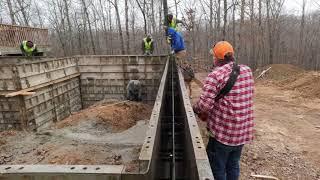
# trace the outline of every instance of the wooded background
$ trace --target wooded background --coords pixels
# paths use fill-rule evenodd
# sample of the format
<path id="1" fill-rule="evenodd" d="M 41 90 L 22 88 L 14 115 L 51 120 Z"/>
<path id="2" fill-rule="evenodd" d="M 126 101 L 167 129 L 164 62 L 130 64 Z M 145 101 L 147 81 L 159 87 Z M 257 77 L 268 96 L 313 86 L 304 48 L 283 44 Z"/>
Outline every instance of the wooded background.
<path id="1" fill-rule="evenodd" d="M 249 64 L 253 68 L 275 63 L 290 63 L 309 69 L 320 70 L 320 50 L 320 11 L 306 12 L 307 2 L 320 9 L 320 2 L 303 0 L 299 14 L 289 14 L 284 11 L 284 0 L 169 0 L 169 11 L 185 22 L 185 26 L 180 28 L 185 38 L 188 56 L 201 63 L 211 65 L 213 59 L 209 54 L 209 50 L 214 43 L 221 40 L 226 40 L 232 43 L 235 47 L 237 59 L 241 63 Z M 26 26 L 45 27 L 50 29 L 50 44 L 52 48 L 51 56 L 69 56 L 79 54 L 142 54 L 141 43 L 145 34 L 151 34 L 155 41 L 155 54 L 169 53 L 169 47 L 165 40 L 163 26 L 163 5 L 161 0 L 44 0 L 40 2 L 36 0 L 0 0 L 0 23 L 14 24 Z"/>

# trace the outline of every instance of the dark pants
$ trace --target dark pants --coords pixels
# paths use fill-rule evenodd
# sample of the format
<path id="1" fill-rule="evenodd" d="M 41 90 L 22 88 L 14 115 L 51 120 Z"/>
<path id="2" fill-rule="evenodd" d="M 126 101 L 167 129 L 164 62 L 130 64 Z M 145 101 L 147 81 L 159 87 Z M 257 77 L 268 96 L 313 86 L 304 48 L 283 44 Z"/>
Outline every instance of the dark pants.
<path id="1" fill-rule="evenodd" d="M 221 143 L 217 141 L 213 138 L 210 138 L 207 147 L 207 152 L 212 171 L 214 176 L 215 180 L 237 180 L 239 179 L 240 171 L 240 158 L 243 146 L 244 145 L 236 146 L 228 146 Z"/>

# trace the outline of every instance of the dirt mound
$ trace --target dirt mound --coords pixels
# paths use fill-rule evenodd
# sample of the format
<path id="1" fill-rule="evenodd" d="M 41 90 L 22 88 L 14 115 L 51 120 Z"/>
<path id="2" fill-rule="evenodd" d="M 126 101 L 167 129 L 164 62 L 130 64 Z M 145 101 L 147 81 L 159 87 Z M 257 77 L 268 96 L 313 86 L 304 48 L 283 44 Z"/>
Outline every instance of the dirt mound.
<path id="1" fill-rule="evenodd" d="M 288 64 L 272 64 L 256 70 L 255 74 L 254 72 L 255 77 L 257 77 L 265 70 L 271 67 L 271 69 L 265 74 L 264 78 L 268 80 L 281 81 L 290 79 L 294 78 L 300 74 L 304 72 L 304 70 L 296 66 Z"/>
<path id="2" fill-rule="evenodd" d="M 260 81 L 266 85 L 274 85 L 274 84 L 281 88 L 283 90 L 290 90 L 297 91 L 302 97 L 311 98 L 320 98 L 320 77 L 318 73 L 305 71 L 293 65 L 281 64 L 276 64 L 268 66 L 267 66 L 261 69 L 258 69 L 255 73 L 255 77 L 259 76 L 262 72 L 270 67 L 272 68 L 267 72 L 266 73 L 264 77 L 263 76 L 264 81 Z"/>
<path id="3" fill-rule="evenodd" d="M 69 126 L 73 126 L 83 121 L 94 120 L 99 124 L 105 125 L 107 127 L 113 131 L 111 132 L 120 132 L 129 128 L 135 125 L 137 121 L 144 120 L 148 120 L 150 117 L 152 109 L 152 106 L 143 103 L 135 102 L 124 101 L 118 102 L 112 101 L 112 103 L 100 103 L 83 110 L 74 114 L 62 121 L 57 123 L 55 127 L 59 129 Z"/>
<path id="4" fill-rule="evenodd" d="M 311 73 L 305 73 L 299 78 L 295 78 L 295 80 L 291 82 L 283 82 L 283 85 L 285 89 L 293 90 L 298 91 L 301 95 L 302 97 L 319 98 L 320 98 L 320 76 L 315 75 Z"/>
<path id="5" fill-rule="evenodd" d="M 152 109 L 149 105 L 133 102 L 125 102 L 127 103 L 116 104 L 112 106 L 106 107 L 102 107 L 97 116 L 101 121 L 101 122 L 106 124 L 106 125 L 110 126 L 110 124 L 114 131 L 122 131 L 127 129 L 131 127 L 136 124 L 137 121 L 142 120 L 147 120 L 150 118 Z"/>

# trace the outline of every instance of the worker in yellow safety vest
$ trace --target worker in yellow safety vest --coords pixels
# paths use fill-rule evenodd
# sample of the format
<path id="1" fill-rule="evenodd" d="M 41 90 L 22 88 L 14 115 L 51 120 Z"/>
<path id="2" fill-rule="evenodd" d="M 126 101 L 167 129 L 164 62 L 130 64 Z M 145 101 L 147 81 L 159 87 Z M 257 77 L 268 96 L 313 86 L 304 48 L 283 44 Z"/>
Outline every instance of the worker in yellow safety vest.
<path id="1" fill-rule="evenodd" d="M 172 28 L 177 31 L 178 31 L 177 23 L 178 24 L 180 23 L 183 24 L 183 21 L 179 20 L 172 15 L 173 14 L 168 14 L 167 16 L 168 26 Z"/>
<path id="2" fill-rule="evenodd" d="M 147 55 L 151 55 L 153 54 L 154 46 L 154 42 L 151 36 L 152 35 L 147 35 L 143 40 L 142 45 L 142 49 L 144 54 Z"/>
<path id="3" fill-rule="evenodd" d="M 22 52 L 23 55 L 26 56 L 30 56 L 28 57 L 36 55 L 38 51 L 37 50 L 36 44 L 35 44 L 31 41 L 23 41 L 20 46 L 20 48 Z"/>

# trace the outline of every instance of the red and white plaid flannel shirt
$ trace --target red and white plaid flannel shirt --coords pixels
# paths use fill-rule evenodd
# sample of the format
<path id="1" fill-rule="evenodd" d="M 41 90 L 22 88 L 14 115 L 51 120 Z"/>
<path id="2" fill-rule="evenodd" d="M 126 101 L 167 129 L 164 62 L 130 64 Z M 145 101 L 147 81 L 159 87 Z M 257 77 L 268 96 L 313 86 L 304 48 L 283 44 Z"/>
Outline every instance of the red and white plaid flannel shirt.
<path id="1" fill-rule="evenodd" d="M 233 61 L 227 64 L 217 68 L 209 74 L 205 81 L 202 94 L 196 106 L 199 111 L 208 113 L 208 127 L 213 137 L 218 141 L 226 145 L 232 146 L 236 146 L 248 143 L 253 140 L 253 125 L 254 127 L 253 104 L 254 81 L 251 69 L 248 66 L 240 65 L 240 73 L 236 82 L 231 91 L 226 95 L 216 102 L 215 103 L 215 98 L 228 81 L 231 71 L 232 73 Z"/>

